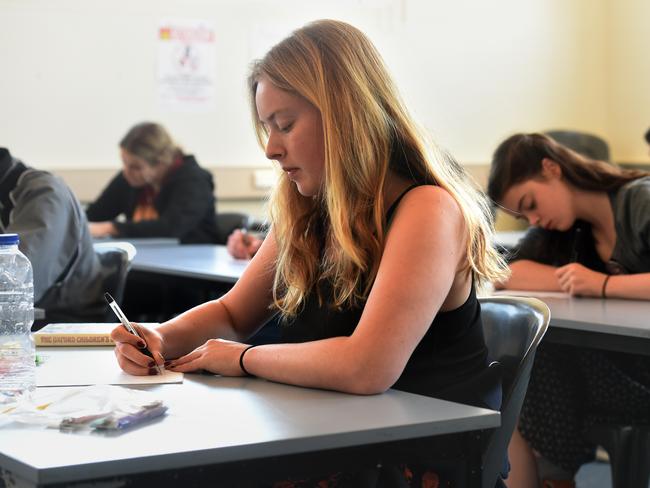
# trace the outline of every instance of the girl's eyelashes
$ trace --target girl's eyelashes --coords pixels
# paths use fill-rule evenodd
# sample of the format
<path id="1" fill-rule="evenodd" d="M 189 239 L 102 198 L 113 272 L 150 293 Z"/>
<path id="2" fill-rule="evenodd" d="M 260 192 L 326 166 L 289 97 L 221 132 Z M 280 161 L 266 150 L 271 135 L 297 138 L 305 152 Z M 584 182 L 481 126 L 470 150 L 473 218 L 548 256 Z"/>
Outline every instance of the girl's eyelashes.
<path id="1" fill-rule="evenodd" d="M 528 211 L 534 210 L 536 205 L 535 204 L 535 200 L 529 197 L 528 196 L 528 200 L 524 202 L 523 206 L 523 210 Z"/>
<path id="2" fill-rule="evenodd" d="M 278 130 L 281 132 L 287 132 L 292 128 L 293 124 L 293 122 L 290 123 L 280 127 L 278 124 Z"/>

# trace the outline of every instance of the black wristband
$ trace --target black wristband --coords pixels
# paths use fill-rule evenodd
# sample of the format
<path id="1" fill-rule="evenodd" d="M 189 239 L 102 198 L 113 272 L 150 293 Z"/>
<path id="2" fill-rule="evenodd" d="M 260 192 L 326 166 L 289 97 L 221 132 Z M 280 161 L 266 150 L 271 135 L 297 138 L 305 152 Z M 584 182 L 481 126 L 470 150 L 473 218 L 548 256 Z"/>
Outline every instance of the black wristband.
<path id="1" fill-rule="evenodd" d="M 240 368 L 245 375 L 248 376 L 255 376 L 253 375 L 247 371 L 244 365 L 244 356 L 246 352 L 252 348 L 258 346 L 256 345 L 249 345 L 241 352 L 239 360 L 239 364 Z"/>
<path id="2" fill-rule="evenodd" d="M 607 284 L 611 276 L 612 275 L 606 275 L 606 276 L 603 282 L 601 292 L 601 298 L 607 298 L 606 291 Z"/>

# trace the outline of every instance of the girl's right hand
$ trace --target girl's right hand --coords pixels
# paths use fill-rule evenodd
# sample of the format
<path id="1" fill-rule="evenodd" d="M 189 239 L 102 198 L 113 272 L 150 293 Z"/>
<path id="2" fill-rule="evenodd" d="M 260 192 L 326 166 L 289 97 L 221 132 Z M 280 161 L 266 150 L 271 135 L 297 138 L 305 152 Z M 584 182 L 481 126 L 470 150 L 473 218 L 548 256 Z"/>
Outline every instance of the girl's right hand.
<path id="1" fill-rule="evenodd" d="M 118 325 L 111 333 L 111 337 L 116 344 L 114 350 L 118 363 L 122 370 L 129 374 L 136 375 L 156 375 L 158 372 L 155 366 L 160 366 L 164 365 L 165 360 L 162 354 L 163 346 L 163 340 L 161 335 L 156 330 L 140 326 L 135 323 L 131 323 L 140 335 L 140 338 L 128 332 L 123 325 Z M 142 353 L 142 351 L 146 346 L 152 354 L 154 359 Z"/>
<path id="2" fill-rule="evenodd" d="M 227 248 L 229 253 L 234 257 L 238 259 L 250 259 L 257 251 L 261 245 L 262 240 L 251 234 L 244 232 L 240 229 L 236 229 L 229 235 L 227 242 Z"/>

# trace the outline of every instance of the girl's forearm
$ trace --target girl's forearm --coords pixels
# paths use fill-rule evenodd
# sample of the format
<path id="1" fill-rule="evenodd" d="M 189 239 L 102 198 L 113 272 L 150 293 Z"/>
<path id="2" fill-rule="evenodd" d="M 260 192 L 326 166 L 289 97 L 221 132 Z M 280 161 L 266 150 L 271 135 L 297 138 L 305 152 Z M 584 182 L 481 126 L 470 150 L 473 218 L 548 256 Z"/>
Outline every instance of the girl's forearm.
<path id="1" fill-rule="evenodd" d="M 217 337 L 230 340 L 242 341 L 246 339 L 235 331 L 230 315 L 224 304 L 219 300 L 214 300 L 197 306 L 170 320 L 160 325 L 156 330 L 162 335 L 164 347 L 163 355 L 169 359 L 178 357 L 188 353 L 208 340 Z"/>
<path id="2" fill-rule="evenodd" d="M 496 285 L 497 288 L 544 291 L 561 291 L 559 283 L 555 274 L 555 267 L 528 260 L 520 260 L 511 264 L 510 267 L 512 273 L 509 279 L 505 282 Z"/>
<path id="3" fill-rule="evenodd" d="M 641 274 L 617 275 L 613 275 L 608 278 L 605 289 L 605 296 L 608 298 L 620 298 L 631 299 L 650 300 L 650 273 L 639 273 Z"/>
<path id="4" fill-rule="evenodd" d="M 244 361 L 247 372 L 273 381 L 307 387 L 327 389 L 355 394 L 378 394 L 389 388 L 399 377 L 391 368 L 379 361 L 375 366 L 372 359 L 364 360 L 365 353 L 355 345 L 355 341 L 349 337 L 334 337 L 317 341 L 295 344 L 273 344 L 252 348 L 245 353 Z"/>

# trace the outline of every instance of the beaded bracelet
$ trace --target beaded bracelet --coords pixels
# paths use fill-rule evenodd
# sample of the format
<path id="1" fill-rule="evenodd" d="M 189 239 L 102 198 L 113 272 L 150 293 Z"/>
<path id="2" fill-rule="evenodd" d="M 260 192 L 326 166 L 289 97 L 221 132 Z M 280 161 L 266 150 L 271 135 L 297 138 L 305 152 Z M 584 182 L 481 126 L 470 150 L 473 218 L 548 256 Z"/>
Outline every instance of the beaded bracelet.
<path id="1" fill-rule="evenodd" d="M 601 298 L 607 298 L 606 294 L 606 290 L 607 284 L 611 276 L 612 275 L 606 275 L 606 276 L 603 282 L 601 292 Z"/>
<path id="2" fill-rule="evenodd" d="M 240 368 L 245 375 L 248 376 L 254 376 L 245 369 L 244 362 L 243 363 L 245 353 L 252 348 L 258 346 L 256 345 L 252 345 L 248 346 L 242 351 L 240 355 L 239 362 Z"/>

